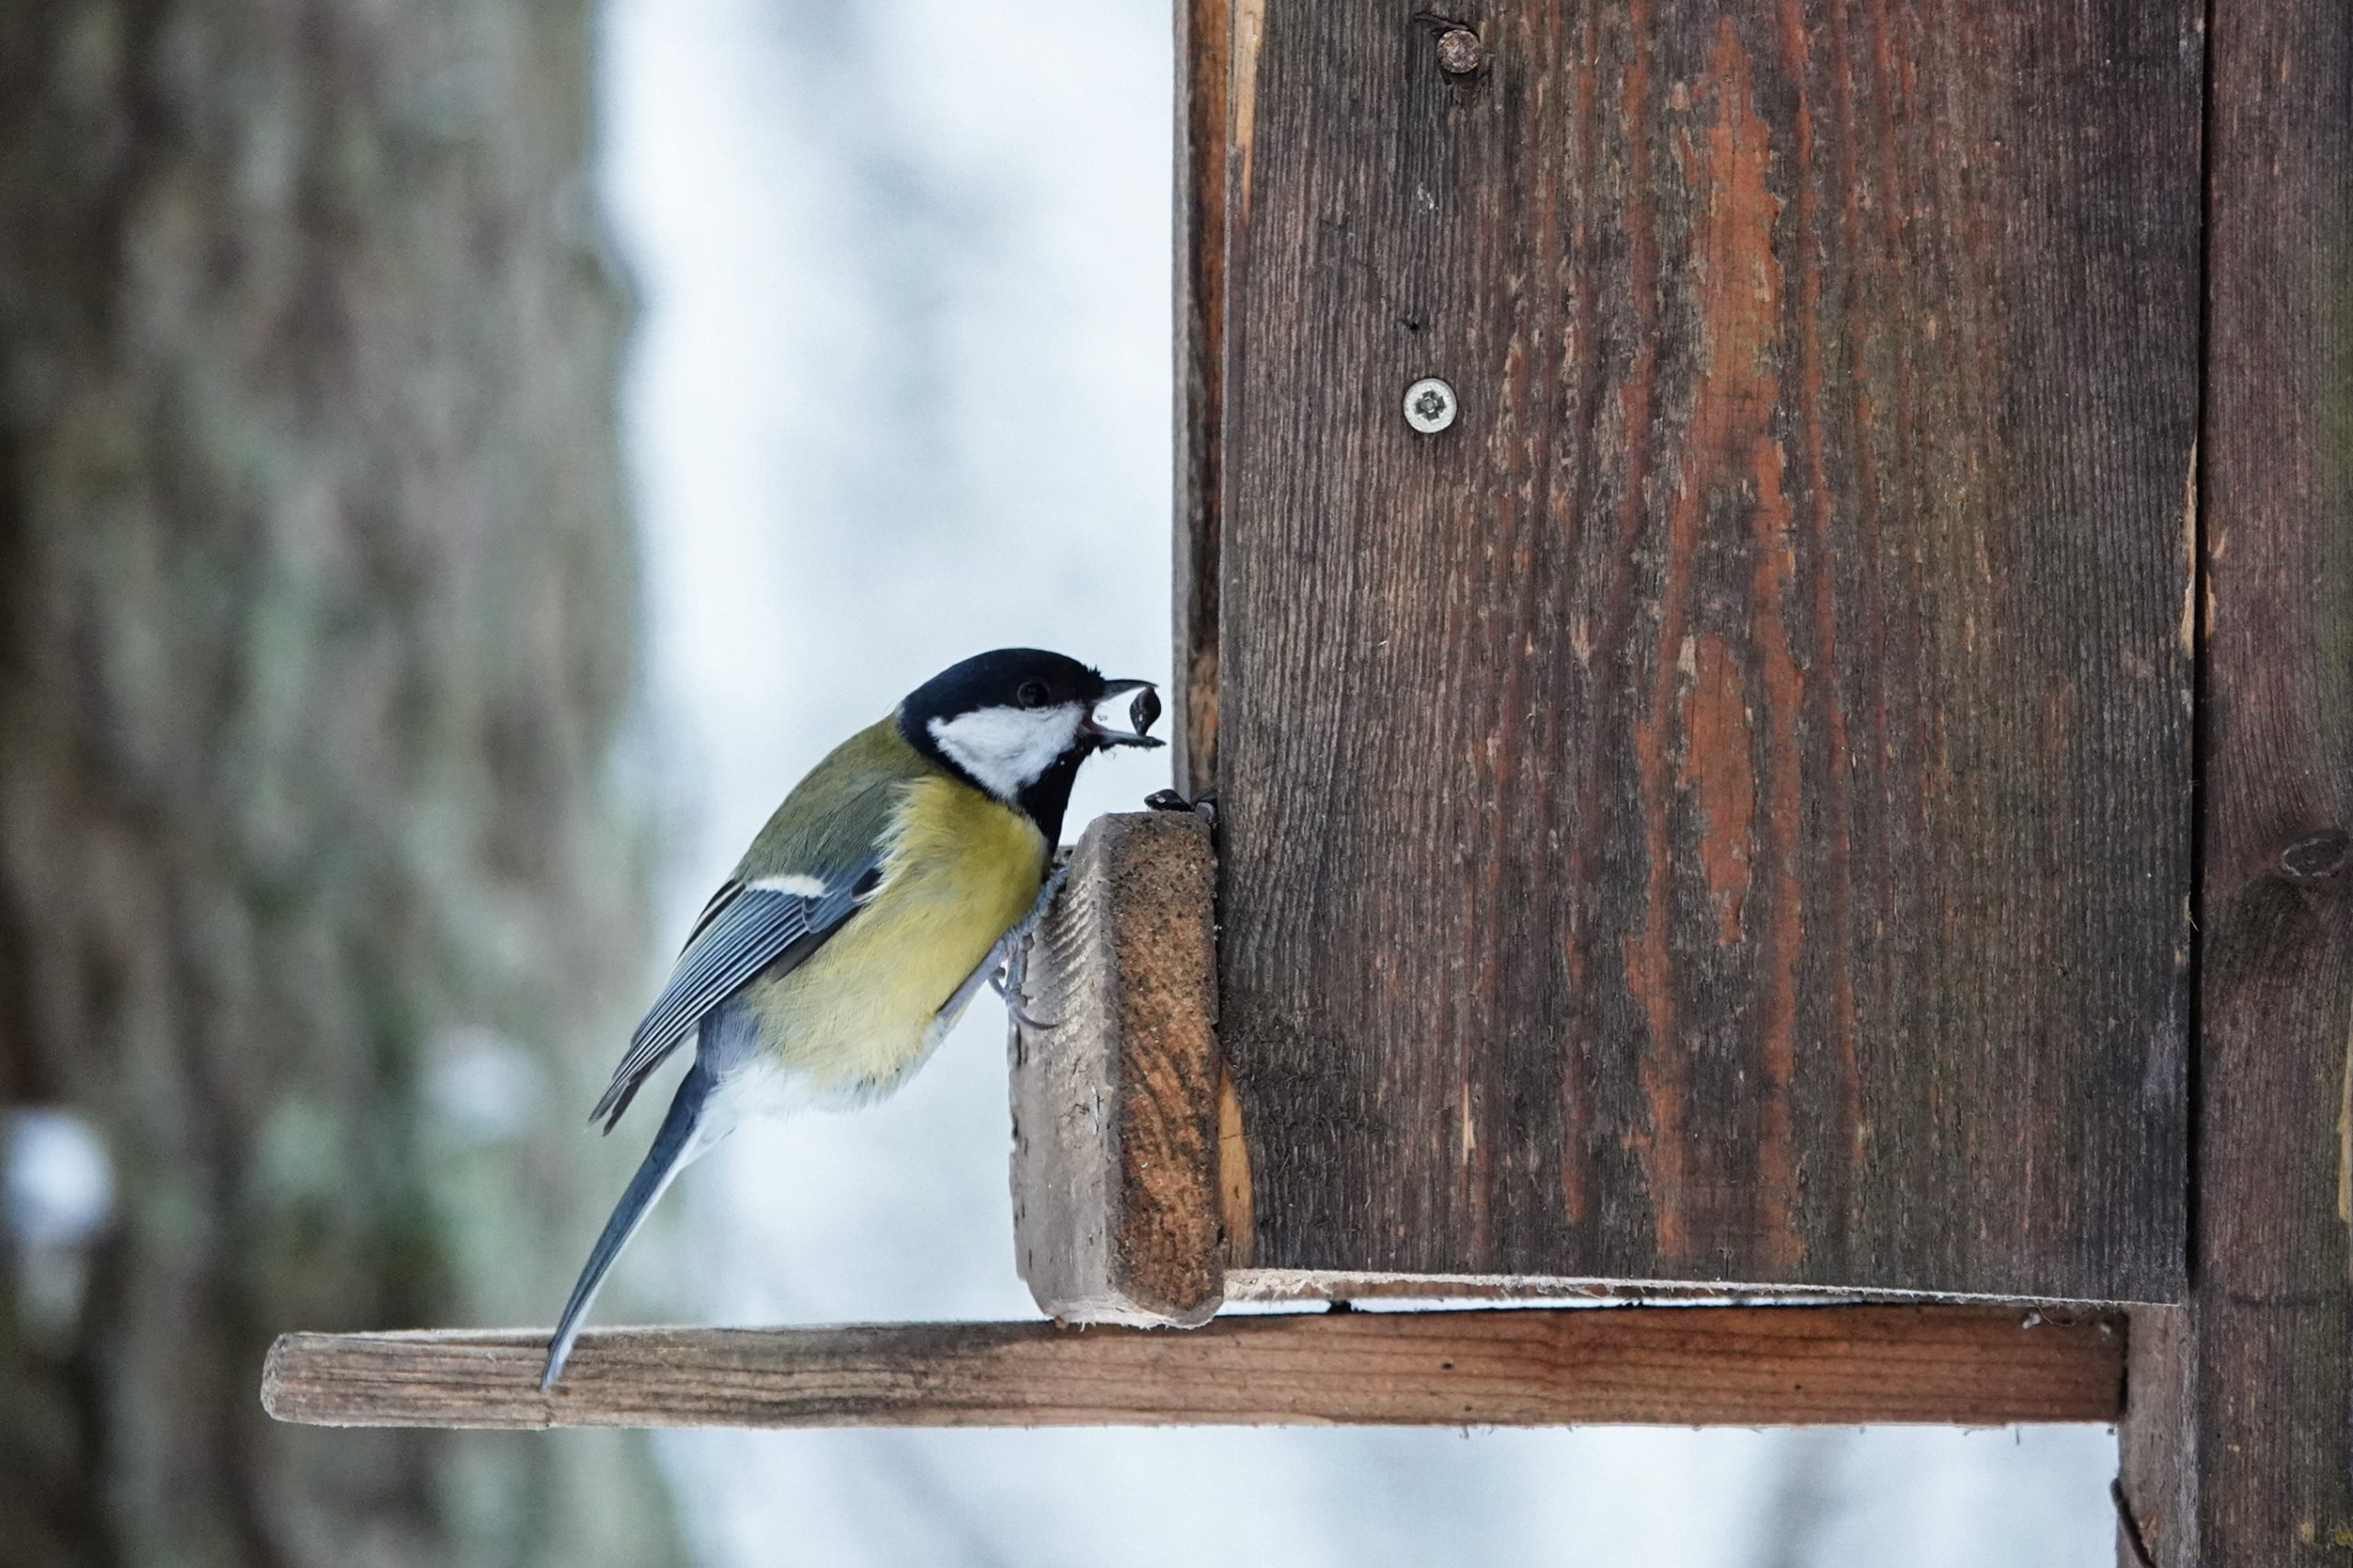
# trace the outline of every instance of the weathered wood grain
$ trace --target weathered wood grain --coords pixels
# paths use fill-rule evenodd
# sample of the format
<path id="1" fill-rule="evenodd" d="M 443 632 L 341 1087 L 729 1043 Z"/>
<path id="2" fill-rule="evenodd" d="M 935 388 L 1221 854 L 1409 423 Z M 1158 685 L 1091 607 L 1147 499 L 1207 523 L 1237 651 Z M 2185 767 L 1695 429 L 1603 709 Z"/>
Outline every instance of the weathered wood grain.
<path id="1" fill-rule="evenodd" d="M 2189 807 L 2188 479 L 2196 402 L 2200 9 L 2189 0 L 2111 7 L 1712 4 L 1681 0 L 1452 7 L 1483 35 L 1484 69 L 1448 75 L 1430 17 L 1399 4 L 1272 4 L 1234 14 L 1218 683 L 1222 1025 L 1255 1229 L 1237 1252 L 1263 1268 L 1729 1280 L 2165 1301 L 2182 1286 Z M 1420 437 L 1400 416 L 1404 387 L 1440 374 L 1462 400 L 1452 429 Z"/>
<path id="2" fill-rule="evenodd" d="M 856 1426 L 1825 1424 L 1883 1422 L 1977 1425 L 2112 1420 L 2119 1405 L 2124 1337 L 2109 1320 L 2060 1324 L 1994 1308 L 1847 1307 L 1836 1308 L 1647 1308 L 1328 1313 L 1228 1317 L 1190 1334 L 1105 1327 L 1067 1331 L 1044 1323 L 933 1324 L 753 1331 L 654 1329 L 588 1332 L 552 1396 L 535 1385 L 545 1335 L 534 1331 L 282 1336 L 269 1354 L 262 1402 L 278 1419 L 324 1425 L 486 1426 Z"/>
<path id="3" fill-rule="evenodd" d="M 1215 777 L 1222 359 L 1224 349 L 1224 265 L 1230 16 L 1228 0 L 1177 0 L 1175 9 L 1179 80 L 1176 94 L 1175 254 L 1176 282 L 1174 659 L 1180 696 L 1172 722 L 1172 765 L 1176 783 L 1191 797 L 1213 788 Z"/>
<path id="4" fill-rule="evenodd" d="M 1106 815 L 1089 825 L 1071 856 L 1066 883 L 1030 942 L 1022 1006 L 1042 1028 L 1016 1022 L 1010 1046 L 1014 1142 L 1012 1184 L 1019 1269 L 1042 1311 L 1069 1322 L 1198 1325 L 1222 1301 L 1223 1257 L 1217 1164 L 1216 972 L 1212 910 L 1214 864 L 1207 822 L 1182 812 Z"/>
<path id="5" fill-rule="evenodd" d="M 2154 1368 L 2136 1351 L 2133 1409 L 2122 1433 L 2126 1491 L 2159 1568 L 2281 1568 L 2344 1562 L 2353 1549 L 2353 1288 L 2348 1288 L 2348 1225 L 2353 1217 L 2353 14 L 2320 0 L 2247 0 L 2214 7 L 2209 144 L 2206 394 L 2200 486 L 2205 578 L 2197 1182 L 2191 1299 L 2171 1357 Z"/>

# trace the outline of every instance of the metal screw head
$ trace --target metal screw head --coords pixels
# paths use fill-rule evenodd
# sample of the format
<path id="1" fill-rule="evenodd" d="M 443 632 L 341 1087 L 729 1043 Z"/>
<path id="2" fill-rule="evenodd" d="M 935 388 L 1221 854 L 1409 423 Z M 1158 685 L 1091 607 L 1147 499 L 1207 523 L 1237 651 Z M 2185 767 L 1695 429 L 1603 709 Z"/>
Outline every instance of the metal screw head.
<path id="1" fill-rule="evenodd" d="M 1404 398 L 1404 412 L 1407 422 L 1415 430 L 1427 435 L 1439 433 L 1452 425 L 1459 410 L 1459 401 L 1453 388 L 1445 381 L 1436 378 L 1423 378 L 1407 388 Z"/>
<path id="2" fill-rule="evenodd" d="M 1437 40 L 1437 55 L 1441 69 L 1452 75 L 1467 75 L 1476 73 L 1483 63 L 1483 50 L 1478 35 L 1468 28 L 1453 28 L 1443 32 Z"/>

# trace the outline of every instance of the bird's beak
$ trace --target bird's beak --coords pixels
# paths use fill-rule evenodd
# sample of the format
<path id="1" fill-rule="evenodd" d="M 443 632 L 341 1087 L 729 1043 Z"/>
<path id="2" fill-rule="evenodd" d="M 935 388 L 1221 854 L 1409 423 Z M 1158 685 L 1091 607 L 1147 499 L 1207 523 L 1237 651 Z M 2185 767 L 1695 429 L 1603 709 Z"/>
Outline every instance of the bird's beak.
<path id="1" fill-rule="evenodd" d="M 1164 743 L 1147 733 L 1162 711 L 1154 685 L 1145 680 L 1121 679 L 1106 681 L 1098 703 L 1132 692 L 1139 694 L 1129 709 L 1132 731 L 1106 727 L 1090 715 L 1085 731 L 1100 749 L 1122 746 L 1148 748 L 1160 747 Z"/>

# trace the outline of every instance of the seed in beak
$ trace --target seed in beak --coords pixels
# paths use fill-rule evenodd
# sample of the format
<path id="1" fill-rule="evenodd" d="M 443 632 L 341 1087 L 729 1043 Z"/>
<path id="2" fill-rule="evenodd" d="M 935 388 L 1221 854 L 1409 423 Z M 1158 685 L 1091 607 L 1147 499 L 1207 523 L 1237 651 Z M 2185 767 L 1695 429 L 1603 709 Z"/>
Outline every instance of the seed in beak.
<path id="1" fill-rule="evenodd" d="M 1161 715 L 1162 705 L 1154 688 L 1148 685 L 1141 688 L 1132 700 L 1130 710 L 1131 724 L 1136 733 L 1145 736 Z"/>

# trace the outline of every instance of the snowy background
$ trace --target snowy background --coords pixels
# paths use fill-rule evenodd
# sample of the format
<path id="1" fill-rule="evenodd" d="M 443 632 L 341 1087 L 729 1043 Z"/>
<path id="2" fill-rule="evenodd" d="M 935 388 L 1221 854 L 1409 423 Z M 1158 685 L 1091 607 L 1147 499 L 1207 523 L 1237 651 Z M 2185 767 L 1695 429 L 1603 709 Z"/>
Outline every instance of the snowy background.
<path id="1" fill-rule="evenodd" d="M 664 930 L 674 940 L 789 784 L 830 745 L 956 657 L 1004 642 L 1051 645 L 1121 676 L 1168 677 L 1173 60 L 1166 0 L 612 0 L 602 53 L 606 199 L 643 305 L 626 409 L 646 547 L 657 722 L 677 818 Z M 713 1568 L 798 1564 L 1292 1564 L 2086 1565 L 2111 1563 L 2112 1434 L 2094 1427 L 1979 1433 L 1183 1431 L 687 1434 L 663 1449 Z M 1034 1315 L 1012 1266 L 1002 1017 L 984 1001 L 913 1086 L 876 1112 L 749 1129 L 679 1184 L 668 1226 L 622 1260 L 605 1322 L 625 1315 L 633 1271 L 709 1322 L 801 1323 Z M 1070 830 L 1166 782 L 1165 754 L 1098 763 L 1082 782 Z"/>

